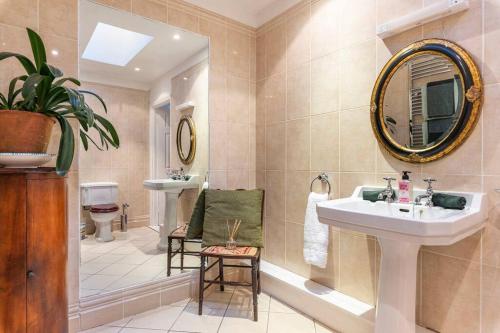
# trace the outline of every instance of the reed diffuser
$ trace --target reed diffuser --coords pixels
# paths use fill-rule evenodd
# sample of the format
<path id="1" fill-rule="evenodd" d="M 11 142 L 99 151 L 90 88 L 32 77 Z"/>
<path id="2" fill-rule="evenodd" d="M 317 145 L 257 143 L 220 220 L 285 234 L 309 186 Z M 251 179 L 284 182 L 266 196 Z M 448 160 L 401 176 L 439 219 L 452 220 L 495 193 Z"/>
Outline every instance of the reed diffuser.
<path id="1" fill-rule="evenodd" d="M 236 239 L 242 220 L 235 219 L 231 227 L 230 224 L 229 220 L 226 220 L 227 229 L 228 233 L 228 239 L 226 243 L 226 248 L 229 250 L 234 250 L 236 247 Z"/>

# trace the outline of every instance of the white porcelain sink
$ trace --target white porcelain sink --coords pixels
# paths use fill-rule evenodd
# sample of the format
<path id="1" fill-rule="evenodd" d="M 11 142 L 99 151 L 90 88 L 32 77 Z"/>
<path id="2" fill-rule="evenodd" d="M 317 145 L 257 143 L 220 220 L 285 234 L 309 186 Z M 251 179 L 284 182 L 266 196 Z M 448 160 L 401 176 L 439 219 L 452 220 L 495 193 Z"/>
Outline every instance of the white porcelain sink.
<path id="1" fill-rule="evenodd" d="M 143 183 L 146 189 L 165 192 L 166 197 L 165 206 L 165 215 L 163 224 L 160 224 L 160 240 L 157 246 L 160 250 L 164 251 L 167 250 L 168 244 L 168 235 L 177 228 L 177 201 L 181 192 L 188 189 L 199 189 L 200 185 L 199 180 L 199 176 L 190 176 L 189 180 L 175 180 L 171 178 L 161 179 L 145 180 Z"/>
<path id="2" fill-rule="evenodd" d="M 171 178 L 161 179 L 145 180 L 143 183 L 145 188 L 152 190 L 163 191 L 167 192 L 178 193 L 182 192 L 182 190 L 187 189 L 199 188 L 199 176 L 190 176 L 189 180 L 175 180 Z"/>
<path id="3" fill-rule="evenodd" d="M 461 240 L 483 228 L 488 216 L 486 205 L 486 194 L 467 192 L 452 192 L 436 191 L 436 193 L 446 193 L 466 197 L 467 203 L 464 210 L 453 210 L 436 207 L 417 206 L 410 204 L 388 203 L 379 201 L 374 203 L 362 199 L 362 193 L 366 190 L 381 190 L 384 188 L 361 186 L 356 188 L 351 197 L 318 203 L 317 210 L 320 222 L 340 228 L 361 232 L 377 237 L 382 251 L 377 308 L 377 315 L 375 327 L 375 333 L 413 333 L 422 331 L 415 323 L 416 276 L 418 252 L 421 245 L 450 245 Z M 420 190 L 414 190 L 414 197 L 425 192 Z"/>

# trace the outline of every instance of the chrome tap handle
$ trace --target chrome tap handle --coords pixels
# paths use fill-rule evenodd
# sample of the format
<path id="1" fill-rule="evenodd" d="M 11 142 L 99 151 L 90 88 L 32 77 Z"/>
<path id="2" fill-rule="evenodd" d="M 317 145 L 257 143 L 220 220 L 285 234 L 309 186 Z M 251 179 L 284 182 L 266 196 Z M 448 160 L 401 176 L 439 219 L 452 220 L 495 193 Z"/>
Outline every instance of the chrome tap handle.
<path id="1" fill-rule="evenodd" d="M 392 203 L 394 200 L 394 192 L 392 186 L 391 181 L 395 181 L 396 179 L 392 177 L 384 177 L 383 179 L 387 181 L 387 186 L 385 190 L 378 195 L 379 200 L 380 199 L 383 199 L 385 194 L 385 201 L 389 203 Z"/>
<path id="2" fill-rule="evenodd" d="M 428 186 L 427 188 L 428 192 L 430 189 L 431 191 L 433 190 L 432 185 L 432 183 L 437 181 L 436 179 L 430 178 L 426 178 L 422 180 L 426 182 L 427 182 Z"/>
<path id="3" fill-rule="evenodd" d="M 384 180 L 387 181 L 387 188 L 392 188 L 391 180 L 392 181 L 396 181 L 396 178 L 392 177 L 383 177 Z"/>

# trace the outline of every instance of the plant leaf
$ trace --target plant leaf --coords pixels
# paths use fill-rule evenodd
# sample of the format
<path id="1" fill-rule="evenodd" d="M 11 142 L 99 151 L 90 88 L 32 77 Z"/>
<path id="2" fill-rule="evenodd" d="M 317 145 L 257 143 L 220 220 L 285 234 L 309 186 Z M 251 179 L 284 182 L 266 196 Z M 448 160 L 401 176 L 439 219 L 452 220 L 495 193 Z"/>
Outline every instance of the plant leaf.
<path id="1" fill-rule="evenodd" d="M 38 34 L 34 31 L 29 28 L 27 28 L 28 35 L 30 42 L 37 70 L 40 72 L 43 64 L 47 62 L 45 47 L 42 40 Z"/>
<path id="2" fill-rule="evenodd" d="M 0 52 L 0 61 L 11 57 L 15 57 L 21 64 L 25 69 L 28 74 L 32 74 L 36 72 L 37 72 L 35 65 L 31 62 L 31 60 L 24 56 L 20 54 L 9 52 Z"/>
<path id="3" fill-rule="evenodd" d="M 58 115 L 55 116 L 59 123 L 61 128 L 61 135 L 58 153 L 56 165 L 56 170 L 58 174 L 64 176 L 68 171 L 71 166 L 73 160 L 74 154 L 74 134 L 70 124 L 67 119 L 62 116 Z"/>
<path id="4" fill-rule="evenodd" d="M 112 145 L 116 148 L 118 148 L 120 144 L 119 136 L 118 135 L 115 128 L 114 127 L 107 119 L 97 114 L 94 115 L 97 121 L 103 125 L 106 130 L 110 133 L 112 140 L 109 140 Z"/>
<path id="5" fill-rule="evenodd" d="M 28 76 L 28 77 L 25 81 L 22 90 L 22 95 L 25 100 L 25 101 L 30 102 L 36 97 L 36 88 L 44 78 L 45 77 L 37 73 L 35 73 Z"/>
<path id="6" fill-rule="evenodd" d="M 59 69 L 53 66 L 46 63 L 44 63 L 41 68 L 40 70 L 40 74 L 48 76 L 50 76 L 53 78 L 61 77 L 63 76 L 63 72 Z"/>
<path id="7" fill-rule="evenodd" d="M 54 86 L 60 86 L 64 84 L 64 83 L 68 81 L 73 83 L 78 86 L 82 85 L 81 84 L 80 81 L 74 78 L 69 77 L 67 78 L 63 78 L 58 80 L 53 83 Z"/>
<path id="8" fill-rule="evenodd" d="M 103 99 L 95 93 L 90 91 L 84 90 L 79 90 L 80 93 L 93 95 L 95 97 L 100 101 L 103 106 L 106 114 L 107 112 L 107 107 Z"/>

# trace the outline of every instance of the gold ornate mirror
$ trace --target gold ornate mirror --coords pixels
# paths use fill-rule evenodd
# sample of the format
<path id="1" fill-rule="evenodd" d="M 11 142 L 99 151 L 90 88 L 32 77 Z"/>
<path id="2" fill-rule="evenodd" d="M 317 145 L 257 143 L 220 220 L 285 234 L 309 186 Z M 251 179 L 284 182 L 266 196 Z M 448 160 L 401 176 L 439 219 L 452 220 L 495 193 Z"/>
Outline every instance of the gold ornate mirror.
<path id="1" fill-rule="evenodd" d="M 459 46 L 449 41 L 438 39 L 428 39 L 411 44 L 394 55 L 384 67 L 379 75 L 374 87 L 371 100 L 371 123 L 377 140 L 395 157 L 408 162 L 421 163 L 432 161 L 442 157 L 460 146 L 470 134 L 478 119 L 482 101 L 483 86 L 479 71 L 469 54 Z"/>
<path id="2" fill-rule="evenodd" d="M 178 155 L 182 163 L 186 165 L 192 162 L 195 156 L 196 150 L 196 132 L 194 123 L 191 116 L 183 116 L 180 120 L 177 129 L 177 138 L 176 142 Z"/>

